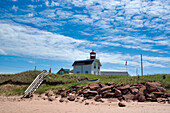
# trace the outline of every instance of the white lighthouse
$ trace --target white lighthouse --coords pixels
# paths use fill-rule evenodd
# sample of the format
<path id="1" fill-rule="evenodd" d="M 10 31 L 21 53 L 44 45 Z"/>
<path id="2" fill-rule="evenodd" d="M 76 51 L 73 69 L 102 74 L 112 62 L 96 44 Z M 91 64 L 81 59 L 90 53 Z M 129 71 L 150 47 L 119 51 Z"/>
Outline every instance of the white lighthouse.
<path id="1" fill-rule="evenodd" d="M 84 60 L 74 61 L 73 66 L 72 64 L 73 68 L 73 73 L 82 73 L 89 74 L 100 75 L 100 70 L 101 64 L 99 60 L 100 59 L 96 59 L 96 51 L 95 53 L 93 49 L 91 53 L 90 51 L 90 59 Z"/>

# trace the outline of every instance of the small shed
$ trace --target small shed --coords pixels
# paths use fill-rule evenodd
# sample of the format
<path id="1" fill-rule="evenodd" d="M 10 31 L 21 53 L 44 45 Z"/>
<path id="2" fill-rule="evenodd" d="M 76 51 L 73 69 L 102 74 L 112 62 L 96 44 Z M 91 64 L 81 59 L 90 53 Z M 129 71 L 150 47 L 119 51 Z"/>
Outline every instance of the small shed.
<path id="1" fill-rule="evenodd" d="M 71 69 L 64 69 L 62 68 L 56 73 L 61 75 L 65 74 L 69 74 L 70 70 Z"/>

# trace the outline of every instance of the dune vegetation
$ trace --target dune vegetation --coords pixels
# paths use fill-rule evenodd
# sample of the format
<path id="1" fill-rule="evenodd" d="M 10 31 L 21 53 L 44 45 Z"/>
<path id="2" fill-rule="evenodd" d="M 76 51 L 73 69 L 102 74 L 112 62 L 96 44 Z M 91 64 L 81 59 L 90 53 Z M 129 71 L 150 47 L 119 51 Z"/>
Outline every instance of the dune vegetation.
<path id="1" fill-rule="evenodd" d="M 139 78 L 136 76 L 114 76 L 116 75 L 110 76 L 97 75 L 83 74 L 70 74 L 60 75 L 52 73 L 50 73 L 45 79 L 42 85 L 37 89 L 35 93 L 39 94 L 43 93 L 48 90 L 52 90 L 55 92 L 62 88 L 67 89 L 68 89 L 74 85 L 82 85 L 91 84 L 90 82 L 88 83 L 77 83 L 77 81 L 91 80 L 96 79 L 101 79 L 98 82 L 104 83 L 113 82 L 117 84 L 121 84 L 121 83 L 125 84 L 142 83 L 160 81 L 161 85 L 166 88 L 168 93 L 170 93 L 170 74 L 162 74 L 148 75 L 140 76 L 140 78 Z M 27 72 L 23 72 L 14 74 L 0 74 L 0 95 L 6 96 L 17 95 L 23 95 L 26 89 L 36 77 L 36 76 L 42 72 L 43 71 L 25 71 Z M 163 80 L 163 75 L 167 77 L 164 79 Z"/>

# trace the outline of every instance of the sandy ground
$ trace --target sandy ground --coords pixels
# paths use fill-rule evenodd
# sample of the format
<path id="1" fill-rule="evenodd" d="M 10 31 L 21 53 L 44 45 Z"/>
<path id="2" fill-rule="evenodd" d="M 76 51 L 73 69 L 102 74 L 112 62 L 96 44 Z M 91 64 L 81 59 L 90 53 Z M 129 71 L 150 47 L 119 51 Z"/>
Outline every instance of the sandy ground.
<path id="1" fill-rule="evenodd" d="M 88 101 L 89 105 L 85 105 L 85 102 L 81 103 L 77 102 L 70 102 L 70 101 L 66 103 L 67 102 L 60 103 L 58 98 L 54 101 L 51 102 L 47 100 L 43 100 L 39 98 L 27 99 L 23 99 L 25 100 L 18 101 L 19 97 L 4 97 L 0 96 L 0 113 L 170 113 L 170 104 L 163 104 L 155 102 L 124 102 L 126 105 L 126 107 L 118 107 L 118 102 L 114 102 L 110 103 L 106 100 L 104 103 L 100 103 L 88 100 L 86 100 L 86 104 Z"/>

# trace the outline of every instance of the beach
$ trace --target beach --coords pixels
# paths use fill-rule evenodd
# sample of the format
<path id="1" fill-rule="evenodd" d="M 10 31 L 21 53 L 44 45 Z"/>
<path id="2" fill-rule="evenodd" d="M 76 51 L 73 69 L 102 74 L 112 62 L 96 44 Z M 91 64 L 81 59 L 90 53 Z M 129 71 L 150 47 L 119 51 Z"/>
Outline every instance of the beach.
<path id="1" fill-rule="evenodd" d="M 32 98 L 25 99 L 21 100 L 19 96 L 6 97 L 0 96 L 0 113 L 169 113 L 170 109 L 170 104 L 166 103 L 150 102 L 138 102 L 134 101 L 126 102 L 122 102 L 127 106 L 123 107 L 119 107 L 118 105 L 118 101 L 112 102 L 108 102 L 106 98 L 103 103 L 90 100 L 85 100 L 85 101 L 81 103 L 73 101 L 74 102 L 69 101 L 65 102 L 59 102 L 60 98 L 60 97 L 57 98 L 53 101 L 44 100 L 41 98 L 37 96 L 35 96 Z"/>

